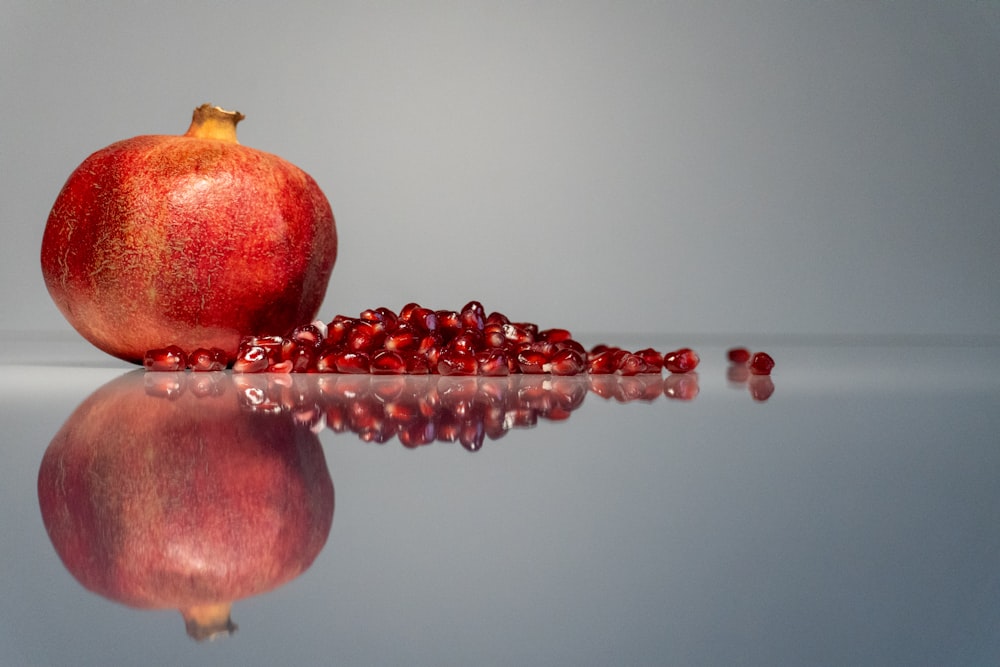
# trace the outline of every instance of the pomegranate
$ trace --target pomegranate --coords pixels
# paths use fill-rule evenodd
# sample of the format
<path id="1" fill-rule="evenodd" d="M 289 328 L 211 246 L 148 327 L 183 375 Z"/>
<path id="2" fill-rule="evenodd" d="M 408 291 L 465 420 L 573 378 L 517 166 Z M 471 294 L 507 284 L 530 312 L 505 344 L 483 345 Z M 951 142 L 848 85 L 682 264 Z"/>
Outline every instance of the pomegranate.
<path id="1" fill-rule="evenodd" d="M 38 476 L 38 498 L 45 528 L 66 569 L 87 589 L 122 604 L 141 609 L 180 609 L 190 635 L 198 640 L 236 629 L 229 615 L 233 601 L 273 589 L 304 573 L 324 546 L 331 526 L 335 492 L 317 435 L 284 411 L 248 410 L 244 394 L 236 390 L 230 373 L 141 373 L 129 373 L 104 385 L 82 403 L 61 428 L 43 455 Z"/>
<path id="2" fill-rule="evenodd" d="M 286 330 L 313 319 L 322 303 L 337 254 L 337 236 L 331 207 L 315 181 L 299 168 L 277 156 L 238 144 L 235 125 L 245 116 L 205 104 L 195 110 L 189 130 L 182 136 L 139 136 L 113 144 L 91 155 L 71 174 L 52 207 L 42 240 L 41 265 L 46 286 L 60 311 L 80 334 L 105 352 L 131 362 L 142 363 L 145 352 L 174 344 L 187 350 L 221 348 L 232 362 L 242 336 L 268 330 Z"/>

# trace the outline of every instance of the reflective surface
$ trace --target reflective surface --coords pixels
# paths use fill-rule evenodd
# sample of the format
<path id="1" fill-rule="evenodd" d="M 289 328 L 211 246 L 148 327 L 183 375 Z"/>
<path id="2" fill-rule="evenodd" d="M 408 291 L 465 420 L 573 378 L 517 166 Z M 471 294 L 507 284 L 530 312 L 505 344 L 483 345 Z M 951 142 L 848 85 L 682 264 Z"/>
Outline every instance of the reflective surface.
<path id="1" fill-rule="evenodd" d="M 8 338 L 0 356 L 0 415 L 5 432 L 0 590 L 0 663 L 15 665 L 145 664 L 674 665 L 909 665 L 996 664 L 1000 659 L 1000 351 L 996 344 L 760 344 L 778 361 L 770 385 L 741 379 L 725 362 L 724 347 L 692 343 L 704 359 L 696 378 L 633 381 L 525 378 L 496 381 L 414 378 L 143 375 L 68 338 Z M 148 444 L 167 432 L 182 450 L 187 433 L 211 433 L 198 443 L 217 452 L 270 429 L 297 434 L 298 448 L 316 444 L 336 494 L 336 508 L 321 550 L 293 576 L 232 602 L 237 633 L 215 641 L 192 641 L 176 608 L 142 609 L 86 585 L 49 531 L 39 495 L 45 456 L 83 404 L 101 414 L 100 427 L 87 431 L 108 462 L 132 435 Z M 146 542 L 150 552 L 178 551 L 179 535 L 216 536 L 200 490 L 176 500 L 187 527 L 159 531 L 173 548 Z M 139 479 L 107 464 L 86 476 L 117 490 Z M 178 415 L 149 406 L 169 405 L 216 422 L 210 431 L 179 426 Z M 133 526 L 150 520 L 145 512 L 115 524 Z M 217 511 L 233 519 L 233 495 Z M 119 560 L 141 573 L 139 556 Z M 61 479 L 70 479 L 73 466 L 64 462 Z M 221 557 L 203 554 L 204 569 Z M 221 467 L 208 475 L 233 480 Z M 238 536 L 242 518 L 226 530 Z"/>

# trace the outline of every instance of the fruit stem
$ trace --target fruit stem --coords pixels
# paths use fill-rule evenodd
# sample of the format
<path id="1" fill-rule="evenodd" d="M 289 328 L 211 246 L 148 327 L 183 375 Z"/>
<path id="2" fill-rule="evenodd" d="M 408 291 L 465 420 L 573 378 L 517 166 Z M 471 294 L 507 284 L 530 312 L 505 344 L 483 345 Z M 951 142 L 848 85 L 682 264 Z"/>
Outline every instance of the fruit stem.
<path id="1" fill-rule="evenodd" d="M 220 107 L 205 103 L 194 110 L 191 123 L 184 136 L 207 139 L 215 139 L 237 143 L 236 125 L 246 117 L 241 112 L 224 110 Z"/>
<path id="2" fill-rule="evenodd" d="M 198 641 L 203 641 L 207 639 L 213 639 L 224 634 L 231 635 L 237 631 L 238 627 L 231 619 L 231 602 L 226 602 L 197 605 L 180 610 L 185 622 L 187 634 L 192 638 Z"/>

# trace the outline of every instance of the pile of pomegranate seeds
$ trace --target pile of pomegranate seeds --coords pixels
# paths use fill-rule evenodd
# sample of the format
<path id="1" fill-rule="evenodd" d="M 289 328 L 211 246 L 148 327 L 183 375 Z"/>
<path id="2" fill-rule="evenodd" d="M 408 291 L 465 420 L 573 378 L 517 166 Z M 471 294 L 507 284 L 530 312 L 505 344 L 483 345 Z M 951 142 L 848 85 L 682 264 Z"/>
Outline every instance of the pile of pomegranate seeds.
<path id="1" fill-rule="evenodd" d="M 540 329 L 537 324 L 513 321 L 502 313 L 487 313 L 479 301 L 471 301 L 458 311 L 434 310 L 410 302 L 397 313 L 387 308 L 366 309 L 356 317 L 339 315 L 327 324 L 320 321 L 300 326 L 284 335 L 250 335 L 242 341 L 232 365 L 234 373 L 267 373 L 426 374 L 469 376 L 506 376 L 512 374 L 546 374 L 564 376 L 581 374 L 630 376 L 661 373 L 664 368 L 671 373 L 688 373 L 697 367 L 700 357 L 687 347 L 665 355 L 651 348 L 636 351 L 600 344 L 587 351 L 565 328 Z M 147 352 L 144 366 L 150 370 L 213 370 L 218 364 L 217 350 L 196 350 L 187 356 L 175 346 Z"/>

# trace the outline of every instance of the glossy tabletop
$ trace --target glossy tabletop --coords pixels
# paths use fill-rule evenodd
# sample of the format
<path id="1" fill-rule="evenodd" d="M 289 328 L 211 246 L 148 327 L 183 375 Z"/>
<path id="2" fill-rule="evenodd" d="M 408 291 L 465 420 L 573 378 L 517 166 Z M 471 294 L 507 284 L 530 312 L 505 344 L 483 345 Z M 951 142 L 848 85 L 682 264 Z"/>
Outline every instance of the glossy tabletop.
<path id="1" fill-rule="evenodd" d="M 0 407 L 5 459 L 1 468 L 0 665 L 997 665 L 1000 659 L 1000 351 L 995 341 L 761 341 L 778 362 L 770 381 L 749 378 L 727 364 L 724 345 L 664 337 L 641 342 L 663 349 L 692 344 L 703 357 L 697 375 L 624 378 L 407 378 L 325 375 L 148 374 L 106 357 L 70 336 L 7 334 L 0 358 Z M 195 587 L 205 572 L 220 570 L 231 587 L 232 636 L 193 640 L 158 567 L 182 550 L 189 569 L 169 575 Z M 218 553 L 223 543 L 247 553 Z"/>

